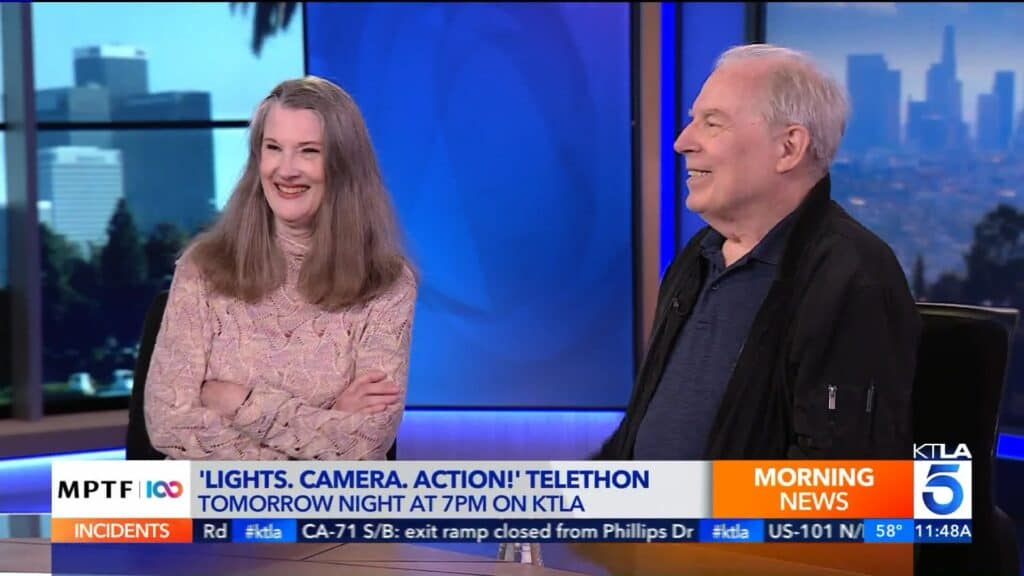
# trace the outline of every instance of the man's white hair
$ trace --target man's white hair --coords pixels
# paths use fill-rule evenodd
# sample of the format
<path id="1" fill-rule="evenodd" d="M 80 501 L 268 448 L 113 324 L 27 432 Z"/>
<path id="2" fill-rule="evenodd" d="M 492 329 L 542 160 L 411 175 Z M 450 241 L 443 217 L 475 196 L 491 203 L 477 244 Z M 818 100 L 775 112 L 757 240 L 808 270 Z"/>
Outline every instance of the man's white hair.
<path id="1" fill-rule="evenodd" d="M 735 62 L 759 59 L 771 59 L 777 63 L 768 74 L 767 103 L 763 108 L 764 120 L 772 125 L 781 126 L 796 124 L 804 126 L 809 132 L 811 157 L 823 173 L 827 172 L 833 160 L 845 129 L 849 112 L 848 100 L 844 89 L 832 78 L 823 72 L 809 56 L 799 51 L 768 44 L 751 44 L 731 48 L 720 56 L 715 67 Z"/>

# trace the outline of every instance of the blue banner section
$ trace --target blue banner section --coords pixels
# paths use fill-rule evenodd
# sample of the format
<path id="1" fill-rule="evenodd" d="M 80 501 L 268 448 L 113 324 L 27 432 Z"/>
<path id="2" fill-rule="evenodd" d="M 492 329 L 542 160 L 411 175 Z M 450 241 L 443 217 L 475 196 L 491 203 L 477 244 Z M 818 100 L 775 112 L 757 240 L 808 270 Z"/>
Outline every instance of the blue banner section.
<path id="1" fill-rule="evenodd" d="M 524 541 L 537 542 L 695 542 L 699 533 L 697 520 L 653 520 L 649 519 L 619 520 L 586 519 L 550 520 L 432 519 L 390 520 L 362 520 L 340 519 L 336 520 L 299 520 L 297 533 L 299 542 L 434 542 L 467 543 Z"/>
<path id="2" fill-rule="evenodd" d="M 860 520 L 818 520 L 795 519 L 791 520 L 765 520 L 765 542 L 864 542 L 864 522 Z"/>
<path id="3" fill-rule="evenodd" d="M 700 542 L 764 542 L 764 519 L 702 519 L 700 523 Z"/>
<path id="4" fill-rule="evenodd" d="M 968 543 L 972 542 L 973 528 L 972 520 L 916 520 L 914 524 L 914 541 L 918 543 Z"/>
<path id="5" fill-rule="evenodd" d="M 296 542 L 296 520 L 290 519 L 234 519 L 231 526 L 232 542 L 292 542 Z"/>
<path id="6" fill-rule="evenodd" d="M 911 519 L 870 519 L 864 521 L 864 542 L 873 543 L 910 543 L 914 542 L 914 521 Z"/>
<path id="7" fill-rule="evenodd" d="M 161 576 L 251 574 L 281 574 L 281 559 L 274 555 L 232 554 L 219 547 L 212 547 L 204 544 L 188 543 L 135 543 L 117 544 L 53 543 L 50 547 L 50 573 L 55 576 L 108 575 Z"/>

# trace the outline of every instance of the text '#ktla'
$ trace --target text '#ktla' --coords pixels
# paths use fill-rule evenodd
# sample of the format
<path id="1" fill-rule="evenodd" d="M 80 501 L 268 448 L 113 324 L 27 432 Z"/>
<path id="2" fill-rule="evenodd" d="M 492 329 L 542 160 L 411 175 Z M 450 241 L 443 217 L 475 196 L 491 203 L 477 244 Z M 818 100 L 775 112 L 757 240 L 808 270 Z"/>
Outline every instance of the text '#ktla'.
<path id="1" fill-rule="evenodd" d="M 233 519 L 231 527 L 232 542 L 295 542 L 297 532 L 295 519 Z"/>
<path id="2" fill-rule="evenodd" d="M 700 542 L 764 542 L 764 520 L 744 520 L 702 519 L 700 525 Z"/>

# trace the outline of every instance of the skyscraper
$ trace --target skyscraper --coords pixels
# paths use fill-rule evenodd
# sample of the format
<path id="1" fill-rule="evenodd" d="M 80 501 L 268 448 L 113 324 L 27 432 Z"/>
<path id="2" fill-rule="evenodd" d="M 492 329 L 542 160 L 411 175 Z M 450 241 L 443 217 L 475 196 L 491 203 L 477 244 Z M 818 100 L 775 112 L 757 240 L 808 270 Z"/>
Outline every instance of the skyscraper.
<path id="1" fill-rule="evenodd" d="M 107 226 L 118 202 L 123 195 L 121 151 L 87 147 L 66 146 L 40 150 L 38 159 L 39 185 L 40 194 L 52 199 L 50 218 L 55 232 L 59 233 L 81 248 L 85 256 L 89 254 L 89 243 L 100 246 L 106 243 Z"/>
<path id="2" fill-rule="evenodd" d="M 148 93 L 147 55 L 144 51 L 136 47 L 123 45 L 101 45 L 75 49 L 74 57 L 75 85 L 80 87 L 92 84 L 105 87 L 109 90 L 110 97 L 115 100 L 129 96 Z"/>
<path id="3" fill-rule="evenodd" d="M 908 110 L 907 138 L 921 151 L 934 153 L 961 150 L 966 145 L 967 129 L 963 121 L 962 106 L 962 83 L 957 77 L 957 67 L 955 53 L 955 29 L 947 24 L 944 31 L 940 61 L 931 65 L 926 74 L 926 99 L 922 102 L 911 101 Z"/>
<path id="4" fill-rule="evenodd" d="M 37 120 L 41 122 L 106 122 L 111 120 L 111 107 L 110 94 L 106 87 L 94 84 L 89 85 L 38 90 L 36 94 Z M 92 146 L 102 148 L 111 148 L 111 135 L 110 131 L 54 130 L 40 130 L 37 135 L 37 147 L 41 149 L 62 146 Z"/>
<path id="5" fill-rule="evenodd" d="M 1000 108 L 997 94 L 979 94 L 977 104 L 977 139 L 978 149 L 984 151 L 1000 151 L 999 134 L 1000 129 L 999 120 Z"/>
<path id="6" fill-rule="evenodd" d="M 53 219 L 53 208 L 52 201 L 48 200 L 37 200 L 37 214 L 39 223 L 47 225 L 52 230 L 56 229 Z"/>
<path id="7" fill-rule="evenodd" d="M 847 60 L 847 85 L 851 100 L 851 112 L 850 123 L 843 142 L 844 147 L 848 152 L 861 153 L 874 149 L 894 149 L 899 146 L 900 122 L 899 110 L 900 106 L 900 71 L 889 69 L 884 57 L 880 54 L 864 54 L 862 55 L 848 55 Z"/>
<path id="8" fill-rule="evenodd" d="M 115 131 L 40 131 L 40 149 L 65 146 L 93 146 L 120 149 L 123 169 L 123 191 L 140 230 L 145 233 L 161 222 L 174 223 L 189 233 L 211 220 L 215 195 L 213 143 L 212 128 L 183 128 L 178 130 L 148 129 L 122 129 Z M 211 119 L 210 93 L 204 92 L 166 92 L 153 94 L 148 92 L 148 62 L 145 50 L 125 45 L 102 45 L 77 48 L 74 53 L 75 87 L 42 90 L 38 94 L 40 121 L 128 121 L 147 122 L 173 120 L 207 121 Z M 55 214 L 64 212 L 58 199 L 45 196 L 50 192 L 40 188 L 40 198 L 54 201 Z"/>
<path id="9" fill-rule="evenodd" d="M 1013 115 L 1015 93 L 1014 80 L 1014 72 L 1004 70 L 995 72 L 993 95 L 997 97 L 998 107 L 998 143 L 1000 151 L 1008 149 L 1013 131 Z"/>
<path id="10" fill-rule="evenodd" d="M 78 121 L 98 122 L 111 121 L 110 94 L 106 87 L 94 84 L 83 86 L 43 89 L 36 92 L 37 121 L 67 122 Z"/>
<path id="11" fill-rule="evenodd" d="M 1008 150 L 1011 142 L 1013 122 L 1014 77 L 1012 71 L 997 71 L 994 79 L 992 92 L 988 94 L 980 94 L 978 98 L 977 143 L 980 150 L 992 152 Z"/>
<path id="12" fill-rule="evenodd" d="M 183 128 L 172 130 L 121 130 L 115 136 L 115 144 L 124 154 L 126 187 L 128 204 L 140 230 L 148 232 L 161 222 L 173 223 L 190 233 L 207 224 L 214 216 L 215 179 L 213 161 L 213 130 L 206 128 Z M 197 119 L 210 120 L 210 94 L 205 92 L 167 92 L 130 97 L 119 102 L 115 114 L 122 120 L 143 120 L 157 118 L 164 120 Z"/>
<path id="13" fill-rule="evenodd" d="M 949 119 L 962 120 L 962 115 L 962 84 L 957 78 L 957 69 L 955 53 L 955 41 L 954 30 L 951 25 L 947 25 L 944 30 L 941 60 L 929 67 L 926 77 L 926 98 L 936 114 Z"/>

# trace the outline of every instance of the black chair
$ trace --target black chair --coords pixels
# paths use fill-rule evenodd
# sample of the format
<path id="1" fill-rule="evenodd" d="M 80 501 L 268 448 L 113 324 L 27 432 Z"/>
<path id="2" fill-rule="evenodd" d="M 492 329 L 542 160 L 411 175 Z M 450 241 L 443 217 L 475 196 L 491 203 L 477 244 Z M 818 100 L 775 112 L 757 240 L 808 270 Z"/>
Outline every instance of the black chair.
<path id="1" fill-rule="evenodd" d="M 146 378 L 148 374 L 151 358 L 161 324 L 168 297 L 168 291 L 162 291 L 155 297 L 148 310 L 140 340 L 139 351 L 134 374 L 134 382 L 130 401 L 129 420 L 126 442 L 126 460 L 144 460 L 163 459 L 167 457 L 152 446 L 145 423 L 144 400 Z M 386 454 L 386 460 L 397 460 L 397 438 Z"/>
<path id="2" fill-rule="evenodd" d="M 946 304 L 921 303 L 917 305 L 923 321 L 913 393 L 914 443 L 967 443 L 973 458 L 972 543 L 967 545 L 920 544 L 915 547 L 915 574 L 992 574 L 1019 576 L 1018 552 L 1014 522 L 994 504 L 994 453 L 1000 408 L 1008 370 L 1011 346 L 1018 319 L 1018 310 Z"/>
<path id="3" fill-rule="evenodd" d="M 168 291 L 162 291 L 154 298 L 147 312 L 139 345 L 139 353 L 136 361 L 129 412 L 129 421 L 126 442 L 126 459 L 131 460 L 144 460 L 165 459 L 166 455 L 153 448 L 146 428 L 144 408 L 145 385 L 151 358 L 162 320 L 168 297 Z"/>

